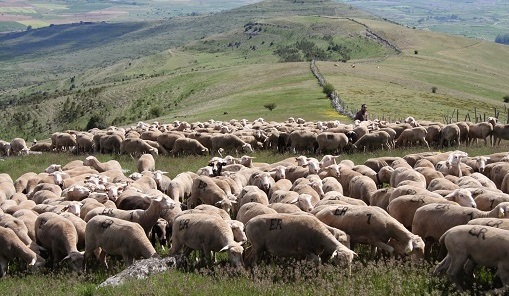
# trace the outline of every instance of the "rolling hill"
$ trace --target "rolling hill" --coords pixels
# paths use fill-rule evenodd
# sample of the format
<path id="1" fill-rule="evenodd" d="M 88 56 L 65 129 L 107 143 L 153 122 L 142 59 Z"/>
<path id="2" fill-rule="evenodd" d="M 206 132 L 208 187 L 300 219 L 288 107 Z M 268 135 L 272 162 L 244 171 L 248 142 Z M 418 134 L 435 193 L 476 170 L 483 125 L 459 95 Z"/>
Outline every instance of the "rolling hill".
<path id="1" fill-rule="evenodd" d="M 497 110 L 505 120 L 507 113 L 502 97 L 509 94 L 507 47 L 488 42 L 411 29 L 370 15 L 350 6 L 327 0 L 301 1 L 269 0 L 214 14 L 173 18 L 166 21 L 112 24 L 106 23 L 86 23 L 57 26 L 4 36 L 0 40 L 0 67 L 6 70 L 1 83 L 1 124 L 9 127 L 0 136 L 6 138 L 17 136 L 43 137 L 57 130 L 70 129 L 84 129 L 93 114 L 103 125 L 127 125 L 140 120 L 172 121 L 176 119 L 189 121 L 214 119 L 221 120 L 264 117 L 269 120 L 284 120 L 290 116 L 305 118 L 309 120 L 348 119 L 335 113 L 309 69 L 309 59 L 316 57 L 322 73 L 336 88 L 341 98 L 354 110 L 361 103 L 368 103 L 372 115 L 394 119 L 411 115 L 418 118 L 442 121 L 457 110 L 461 121 L 468 111 L 473 121 L 474 111 L 491 116 Z M 262 106 L 271 103 L 278 105 L 273 112 Z"/>

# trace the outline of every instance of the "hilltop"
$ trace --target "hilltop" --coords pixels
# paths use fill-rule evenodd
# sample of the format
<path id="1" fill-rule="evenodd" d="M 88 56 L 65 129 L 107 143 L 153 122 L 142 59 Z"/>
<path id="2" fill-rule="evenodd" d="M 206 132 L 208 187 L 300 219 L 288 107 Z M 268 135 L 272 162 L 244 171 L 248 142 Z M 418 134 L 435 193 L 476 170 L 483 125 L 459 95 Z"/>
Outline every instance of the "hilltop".
<path id="1" fill-rule="evenodd" d="M 40 137 L 64 129 L 85 129 L 91 118 L 102 125 L 127 125 L 140 120 L 155 120 L 170 122 L 176 119 L 189 121 L 214 119 L 221 120 L 264 117 L 269 120 L 284 120 L 291 116 L 312 120 L 347 119 L 334 112 L 309 68 L 309 59 L 317 58 L 319 68 L 329 82 L 333 84 L 344 101 L 354 109 L 362 102 L 369 103 L 371 114 L 395 118 L 411 115 L 418 118 L 442 121 L 454 111 L 459 110 L 462 118 L 476 107 L 479 114 L 493 113 L 495 108 L 505 116 L 503 97 L 509 93 L 507 77 L 507 47 L 488 42 L 411 29 L 370 15 L 353 7 L 332 1 L 298 1 L 270 0 L 214 14 L 172 18 L 166 21 L 127 23 L 86 23 L 58 26 L 5 36 L 0 39 L 0 66 L 6 70 L 1 86 L 2 125 L 11 127 L 0 136 L 6 138 L 17 136 Z M 277 106 L 273 112 L 262 106 L 273 103 Z"/>

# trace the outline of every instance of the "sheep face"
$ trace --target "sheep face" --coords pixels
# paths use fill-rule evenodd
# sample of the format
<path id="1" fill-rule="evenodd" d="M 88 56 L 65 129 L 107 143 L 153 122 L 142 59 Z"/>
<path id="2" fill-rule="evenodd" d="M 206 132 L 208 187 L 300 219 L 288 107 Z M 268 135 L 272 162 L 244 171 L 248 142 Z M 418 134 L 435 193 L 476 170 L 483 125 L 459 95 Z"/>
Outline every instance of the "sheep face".
<path id="1" fill-rule="evenodd" d="M 223 247 L 220 251 L 220 252 L 225 251 L 229 252 L 228 253 L 229 260 L 234 267 L 242 267 L 243 265 L 242 255 L 244 250 L 242 246 L 240 244 L 238 245 L 230 245 Z"/>
<path id="2" fill-rule="evenodd" d="M 34 258 L 31 263 L 28 264 L 28 268 L 32 273 L 41 271 L 43 268 L 46 262 L 43 258 L 38 255 L 37 254 L 37 258 Z"/>
<path id="3" fill-rule="evenodd" d="M 351 262 L 352 262 L 354 257 L 358 255 L 354 252 L 349 250 L 340 250 L 336 249 L 333 253 L 330 259 L 331 259 L 333 263 L 343 268 L 347 268 L 350 270 L 351 266 Z"/>
<path id="4" fill-rule="evenodd" d="M 84 252 L 71 252 L 70 254 L 63 259 L 62 258 L 62 262 L 64 262 L 68 260 L 70 265 L 72 269 L 78 272 L 81 272 L 84 268 Z"/>
<path id="5" fill-rule="evenodd" d="M 456 189 L 451 193 L 444 197 L 446 198 L 446 199 L 457 202 L 459 205 L 467 207 L 471 207 L 476 208 L 477 206 L 472 196 L 472 194 L 469 190 L 465 189 Z"/>

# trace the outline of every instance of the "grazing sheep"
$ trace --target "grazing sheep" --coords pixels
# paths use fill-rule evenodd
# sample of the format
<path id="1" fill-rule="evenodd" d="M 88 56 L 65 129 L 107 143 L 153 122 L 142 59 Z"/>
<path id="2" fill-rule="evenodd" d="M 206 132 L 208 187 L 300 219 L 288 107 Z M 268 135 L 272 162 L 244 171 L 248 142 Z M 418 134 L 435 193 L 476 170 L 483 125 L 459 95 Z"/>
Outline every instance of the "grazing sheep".
<path id="1" fill-rule="evenodd" d="M 424 145 L 429 149 L 429 145 L 425 138 L 426 138 L 427 132 L 426 128 L 422 127 L 415 127 L 411 129 L 404 130 L 396 140 L 395 143 L 395 147 L 409 146 L 413 144 L 414 143 L 419 142 Z"/>
<path id="2" fill-rule="evenodd" d="M 42 269 L 45 264 L 45 260 L 33 251 L 26 246 L 18 237 L 12 229 L 0 227 L 0 278 L 4 276 L 8 269 L 8 262 L 15 258 L 19 258 L 27 264 L 30 271 L 34 272 Z"/>
<path id="3" fill-rule="evenodd" d="M 184 202 L 190 197 L 192 189 L 193 181 L 198 175 L 192 172 L 182 172 L 175 176 L 170 182 L 168 188 L 168 196 L 176 202 Z"/>
<path id="4" fill-rule="evenodd" d="M 216 184 L 212 178 L 205 176 L 198 176 L 193 180 L 190 198 L 188 198 L 187 202 L 188 208 L 192 209 L 201 203 L 212 205 L 219 207 L 230 213 L 233 204 L 236 203 L 234 196 L 229 196 Z"/>
<path id="5" fill-rule="evenodd" d="M 103 154 L 109 153 L 110 154 L 120 154 L 120 148 L 123 141 L 123 137 L 118 134 L 108 134 L 106 135 L 98 136 L 99 138 L 99 143 L 97 146 L 97 142 L 94 146 L 96 151 L 98 151 Z"/>
<path id="6" fill-rule="evenodd" d="M 442 128 L 442 131 L 440 141 L 440 148 L 444 148 L 444 145 L 448 147 L 452 147 L 455 142 L 458 147 L 460 144 L 460 129 L 457 124 L 453 123 L 447 125 Z"/>
<path id="7" fill-rule="evenodd" d="M 141 173 L 147 171 L 154 172 L 155 170 L 155 160 L 152 154 L 142 154 L 137 161 L 137 169 L 139 173 Z"/>
<path id="8" fill-rule="evenodd" d="M 362 175 L 360 176 L 356 176 L 351 179 L 349 183 L 349 197 L 359 199 L 367 203 L 369 203 L 372 194 L 377 190 L 377 186 L 375 182 L 372 178 Z"/>
<path id="9" fill-rule="evenodd" d="M 373 247 L 380 248 L 390 253 L 394 252 L 394 248 L 387 244 L 390 238 L 394 239 L 405 246 L 404 253 L 409 253 L 416 249 L 422 250 L 422 255 L 424 251 L 424 243 L 420 237 L 411 233 L 399 222 L 383 210 L 377 207 L 347 205 L 349 206 L 331 206 L 325 207 L 315 214 L 318 219 L 328 225 L 345 231 L 350 237 L 352 246 L 354 243 L 368 244 Z M 372 249 L 372 258 L 374 255 L 374 249 Z"/>
<path id="10" fill-rule="evenodd" d="M 124 220 L 137 223 L 141 225 L 147 235 L 148 235 L 150 231 L 162 214 L 164 210 L 171 207 L 173 202 L 162 196 L 156 198 L 152 198 L 149 207 L 145 210 L 138 209 L 129 211 L 117 209 L 107 208 L 98 208 L 90 210 L 84 219 L 87 222 L 97 215 L 104 215 L 109 217 L 113 217 Z"/>
<path id="11" fill-rule="evenodd" d="M 299 151 L 302 152 L 315 152 L 316 146 L 318 145 L 317 140 L 317 133 L 312 131 L 304 130 L 293 130 L 289 135 L 289 139 L 291 152 L 296 153 Z"/>
<path id="12" fill-rule="evenodd" d="M 390 136 L 387 132 L 383 131 L 374 131 L 376 132 L 369 133 L 364 135 L 357 140 L 353 146 L 358 151 L 371 151 L 371 150 L 387 148 L 389 151 L 391 148 L 389 142 Z"/>
<path id="13" fill-rule="evenodd" d="M 245 224 L 250 220 L 255 217 L 264 214 L 270 214 L 277 213 L 277 211 L 263 204 L 255 202 L 250 202 L 242 205 L 239 209 L 236 218 L 239 221 Z"/>
<path id="14" fill-rule="evenodd" d="M 226 151 L 233 150 L 237 155 L 241 151 L 252 154 L 253 150 L 250 144 L 245 142 L 237 136 L 233 134 L 219 134 L 211 137 L 211 145 L 212 149 L 211 152 L 216 152 L 220 147 Z"/>
<path id="15" fill-rule="evenodd" d="M 488 122 L 479 122 L 481 123 L 471 124 L 469 127 L 468 136 L 469 140 L 467 144 L 467 145 L 471 145 L 474 140 L 483 139 L 484 141 L 485 147 L 487 144 L 487 138 L 489 135 L 490 139 L 490 146 L 492 146 L 492 137 L 491 137 L 493 130 L 493 125 Z"/>
<path id="16" fill-rule="evenodd" d="M 144 154 L 151 154 L 154 156 L 158 156 L 158 149 L 151 146 L 143 140 L 138 138 L 125 138 L 127 139 L 123 140 L 120 146 L 120 152 L 121 154 L 136 155 L 136 156 Z"/>
<path id="17" fill-rule="evenodd" d="M 100 248 L 101 252 L 98 259 L 102 263 L 104 267 L 108 268 L 106 261 L 106 254 L 113 255 L 121 255 L 126 265 L 131 265 L 135 259 L 158 257 L 157 253 L 147 237 L 143 229 L 139 224 L 112 217 L 102 216 L 100 215 L 93 218 L 88 221 L 85 231 L 86 237 L 86 241 L 85 258 L 87 259 L 93 254 L 96 249 Z"/>
<path id="18" fill-rule="evenodd" d="M 318 265 L 321 261 L 319 256 L 325 255 L 331 259 L 337 264 L 342 267 L 346 267 L 350 270 L 352 260 L 356 254 L 338 241 L 324 224 L 314 217 L 310 215 L 304 215 L 284 214 L 279 213 L 275 214 L 267 214 L 258 216 L 250 220 L 246 225 L 246 234 L 252 246 L 251 254 L 247 259 L 252 267 L 256 264 L 265 250 L 272 255 L 283 257 L 294 257 L 299 259 L 306 258 Z"/>
<path id="19" fill-rule="evenodd" d="M 342 152 L 344 147 L 348 144 L 348 138 L 345 133 L 322 132 L 316 136 L 316 140 L 318 144 L 318 148 L 316 152 L 319 154 L 324 152 L 328 152 L 337 153 Z"/>
<path id="20" fill-rule="evenodd" d="M 496 218 L 509 217 L 509 211 L 506 210 L 509 206 L 508 202 L 498 204 L 492 211 L 483 211 L 473 208 L 462 207 L 458 205 L 436 204 L 429 204 L 421 207 L 416 210 L 412 224 L 412 232 L 422 237 L 427 242 L 426 254 L 429 254 L 432 242 L 438 242 L 441 236 L 448 230 L 455 226 L 467 224 L 471 220 L 477 218 L 493 217 Z"/>
<path id="21" fill-rule="evenodd" d="M 474 265 L 479 265 L 497 269 L 496 274 L 501 280 L 504 286 L 509 285 L 509 265 L 507 261 L 507 250 L 509 247 L 509 231 L 492 227 L 487 227 L 475 225 L 460 225 L 450 229 L 441 236 L 440 243 L 445 246 L 448 252 L 447 256 L 438 264 L 434 271 L 435 275 L 446 271 L 448 278 L 456 285 L 459 290 L 463 290 L 462 280 L 461 276 L 465 271 L 467 275 L 471 277 Z"/>
<path id="22" fill-rule="evenodd" d="M 209 153 L 209 149 L 202 145 L 198 140 L 190 138 L 179 138 L 175 140 L 173 147 L 171 151 L 172 156 L 177 156 L 181 154 L 204 155 L 210 154 Z"/>
<path id="23" fill-rule="evenodd" d="M 412 169 L 400 167 L 401 168 L 396 168 L 392 174 L 391 173 L 390 183 L 391 187 L 396 187 L 400 186 L 400 183 L 404 181 L 413 181 L 417 183 L 422 188 L 426 188 L 426 178 L 420 173 Z"/>
<path id="24" fill-rule="evenodd" d="M 76 229 L 70 221 L 63 217 L 51 212 L 47 212 L 39 215 L 36 220 L 35 224 L 36 236 L 36 243 L 51 252 L 53 261 L 56 263 L 69 259 L 72 267 L 75 271 L 80 272 L 83 270 L 84 257 L 82 253 L 78 251 L 77 247 L 78 237 Z"/>
<path id="25" fill-rule="evenodd" d="M 106 162 L 102 163 L 94 156 L 89 156 L 83 161 L 83 165 L 92 167 L 100 173 L 111 170 L 121 170 L 122 168 L 119 162 L 115 160 L 110 160 Z"/>
<path id="26" fill-rule="evenodd" d="M 407 229 L 411 229 L 415 213 L 417 209 L 425 205 L 433 203 L 448 204 L 453 205 L 457 204 L 464 207 L 476 207 L 476 204 L 470 192 L 465 189 L 457 189 L 443 198 L 428 194 L 404 195 L 396 198 L 389 202 L 387 209 L 388 213 L 397 220 L 404 225 Z"/>
<path id="27" fill-rule="evenodd" d="M 10 152 L 7 154 L 16 156 L 20 154 L 24 151 L 29 150 L 24 139 L 20 138 L 15 138 L 11 141 L 10 146 Z"/>
<path id="28" fill-rule="evenodd" d="M 204 258 L 208 266 L 212 266 L 211 252 L 218 252 L 227 251 L 230 263 L 236 267 L 242 267 L 242 254 L 244 250 L 240 243 L 235 241 L 232 229 L 228 222 L 219 217 L 211 215 L 195 214 L 186 214 L 176 218 L 173 224 L 172 231 L 172 246 L 169 252 L 170 256 L 177 254 L 183 247 L 187 247 L 193 250 L 199 250 L 201 255 L 202 263 Z"/>

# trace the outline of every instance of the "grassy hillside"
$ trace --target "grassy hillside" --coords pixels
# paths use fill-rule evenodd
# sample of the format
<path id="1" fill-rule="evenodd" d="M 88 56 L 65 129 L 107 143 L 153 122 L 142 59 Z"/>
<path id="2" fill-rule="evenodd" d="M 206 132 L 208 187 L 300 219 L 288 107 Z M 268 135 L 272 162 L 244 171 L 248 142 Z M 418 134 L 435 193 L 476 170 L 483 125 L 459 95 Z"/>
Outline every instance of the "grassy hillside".
<path id="1" fill-rule="evenodd" d="M 319 60 L 318 67 L 351 109 L 357 109 L 361 103 L 368 103 L 370 115 L 390 119 L 400 119 L 410 115 L 423 119 L 443 121 L 445 117 L 464 120 L 467 113 L 474 122 L 474 107 L 479 115 L 492 116 L 497 111 L 503 122 L 508 117 L 503 97 L 509 94 L 507 66 L 508 47 L 482 41 L 411 29 L 389 22 L 376 19 L 351 7 L 330 1 L 297 1 L 271 0 L 212 15 L 175 18 L 164 22 L 117 24 L 79 24 L 72 26 L 58 26 L 4 37 L 0 51 L 6 71 L 2 83 L 5 90 L 0 97 L 0 124 L 10 127 L 0 132 L 0 138 L 8 140 L 16 136 L 40 138 L 64 129 L 84 129 L 92 115 L 97 115 L 104 125 L 128 125 L 141 120 L 156 120 L 170 122 L 176 119 L 190 121 L 214 119 L 221 120 L 264 117 L 269 120 L 283 120 L 291 116 L 305 118 L 309 120 L 348 119 L 335 113 L 309 70 L 309 61 L 313 56 Z M 262 106 L 269 103 L 278 105 L 273 112 Z M 118 37 L 104 39 L 111 29 Z M 17 49 L 26 54 L 10 58 Z M 37 44 L 51 44 L 39 51 Z M 79 36 L 74 43 L 67 42 L 75 35 Z M 30 76 L 20 68 L 31 70 Z"/>

